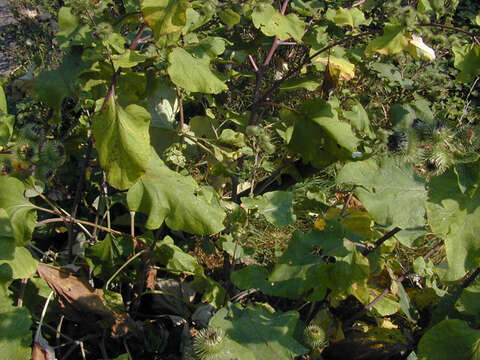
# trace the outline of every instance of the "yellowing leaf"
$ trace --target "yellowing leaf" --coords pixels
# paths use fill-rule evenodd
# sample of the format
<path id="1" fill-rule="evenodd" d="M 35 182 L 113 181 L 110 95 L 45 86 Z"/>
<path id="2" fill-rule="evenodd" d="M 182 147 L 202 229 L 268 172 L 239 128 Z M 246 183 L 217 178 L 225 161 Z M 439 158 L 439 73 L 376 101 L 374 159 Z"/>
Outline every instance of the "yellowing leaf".
<path id="1" fill-rule="evenodd" d="M 153 31 L 154 36 L 157 40 L 161 37 L 168 34 L 182 30 L 186 23 L 186 12 L 188 5 L 188 1 L 184 0 L 142 0 L 140 3 L 140 7 L 144 20 Z"/>
<path id="2" fill-rule="evenodd" d="M 375 39 L 366 47 L 365 54 L 368 56 L 376 52 L 385 55 L 390 55 L 395 54 L 402 51 L 407 47 L 409 43 L 407 39 L 404 34 L 404 26 L 387 23 L 384 29 L 384 33 L 382 36 Z"/>
<path id="3" fill-rule="evenodd" d="M 326 66 L 328 65 L 334 74 L 339 76 L 339 79 L 347 81 L 352 79 L 355 75 L 355 65 L 346 59 L 334 56 L 324 57 L 319 56 L 313 59 L 313 63 L 318 63 L 322 64 Z"/>
<path id="4" fill-rule="evenodd" d="M 406 50 L 416 59 L 422 58 L 426 60 L 435 60 L 436 57 L 433 49 L 426 45 L 421 37 L 414 34 L 413 33 L 410 40 L 409 38 L 409 44 Z"/>
<path id="5" fill-rule="evenodd" d="M 326 225 L 326 221 L 322 217 L 318 217 L 315 222 L 314 225 L 315 228 L 321 231 L 323 231 L 325 229 Z"/>

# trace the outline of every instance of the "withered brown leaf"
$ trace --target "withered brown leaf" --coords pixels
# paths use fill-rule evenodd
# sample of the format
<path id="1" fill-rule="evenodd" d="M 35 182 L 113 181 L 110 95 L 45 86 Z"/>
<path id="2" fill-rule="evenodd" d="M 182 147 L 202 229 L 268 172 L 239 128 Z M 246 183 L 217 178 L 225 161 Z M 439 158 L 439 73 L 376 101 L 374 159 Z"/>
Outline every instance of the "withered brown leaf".
<path id="1" fill-rule="evenodd" d="M 112 328 L 111 335 L 115 338 L 130 333 L 137 336 L 139 331 L 135 323 L 127 313 L 121 313 L 112 311 L 107 305 L 102 296 L 104 292 L 100 289 L 94 289 L 84 280 L 74 275 L 72 271 L 62 268 L 40 263 L 37 268 L 37 272 L 56 294 L 56 298 L 66 317 L 74 321 L 82 323 L 91 323 L 99 318 L 108 324 Z"/>

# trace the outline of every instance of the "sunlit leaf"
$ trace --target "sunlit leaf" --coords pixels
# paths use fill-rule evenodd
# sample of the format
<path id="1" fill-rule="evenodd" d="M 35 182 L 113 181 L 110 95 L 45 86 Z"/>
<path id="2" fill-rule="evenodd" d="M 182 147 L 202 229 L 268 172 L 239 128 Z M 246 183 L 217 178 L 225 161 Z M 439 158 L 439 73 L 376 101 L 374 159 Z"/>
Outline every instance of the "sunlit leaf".
<path id="1" fill-rule="evenodd" d="M 183 88 L 188 91 L 212 94 L 216 94 L 228 89 L 225 83 L 220 80 L 210 69 L 208 63 L 195 58 L 182 48 L 175 48 L 170 53 L 168 58 L 169 60 L 168 73 L 173 83 Z"/>
<path id="2" fill-rule="evenodd" d="M 8 215 L 13 233 L 16 246 L 21 246 L 30 242 L 37 218 L 37 215 L 33 204 L 32 204 L 24 198 L 25 185 L 20 181 L 14 177 L 0 176 L 0 189 L 4 189 L 0 193 L 0 208 L 4 209 Z"/>
<path id="3" fill-rule="evenodd" d="M 220 12 L 219 10 L 218 15 L 222 22 L 229 26 L 233 26 L 239 23 L 241 18 L 240 15 L 235 12 L 231 9 L 226 9 L 221 11 Z"/>
<path id="4" fill-rule="evenodd" d="M 338 158 L 343 159 L 349 159 L 356 148 L 359 140 L 355 137 L 349 124 L 339 120 L 337 111 L 328 103 L 319 98 L 305 101 L 301 107 L 299 113 L 291 113 L 287 115 L 294 121 L 294 129 L 289 144 L 291 150 L 301 154 L 304 160 L 311 163 L 319 168 Z"/>
<path id="5" fill-rule="evenodd" d="M 416 175 L 412 167 L 406 163 L 402 163 L 390 158 L 383 158 L 378 160 L 372 159 L 346 164 L 337 175 L 337 182 L 357 185 L 354 191 L 369 213 L 378 224 L 388 227 L 397 226 L 404 230 L 396 235 L 408 247 L 414 239 L 424 232 L 425 220 L 425 204 L 427 197 L 424 181 Z"/>
<path id="6" fill-rule="evenodd" d="M 263 195 L 252 198 L 242 198 L 242 203 L 249 209 L 257 209 L 260 213 L 264 215 L 267 221 L 276 226 L 283 226 L 293 224 L 297 218 L 293 213 L 293 193 L 285 191 L 275 191 L 266 193 Z"/>
<path id="7" fill-rule="evenodd" d="M 339 79 L 347 81 L 352 79 L 355 75 L 355 65 L 345 58 L 330 56 L 326 55 L 326 56 L 320 55 L 311 60 L 314 64 L 319 62 L 325 66 L 329 66 L 333 69 L 333 73 L 338 72 Z"/>
<path id="8" fill-rule="evenodd" d="M 390 55 L 395 54 L 402 51 L 407 48 L 409 43 L 407 38 L 404 33 L 404 26 L 387 23 L 384 28 L 384 32 L 382 36 L 377 38 L 370 42 L 365 51 L 367 56 L 372 54 L 375 52 L 385 55 Z"/>
<path id="9" fill-rule="evenodd" d="M 28 278 L 32 277 L 35 273 L 37 268 L 38 260 L 34 259 L 29 250 L 23 247 L 16 247 L 13 255 L 13 259 L 5 261 L 0 261 L 0 263 L 8 264 L 10 266 L 12 273 L 12 279 L 21 279 Z"/>
<path id="10" fill-rule="evenodd" d="M 461 71 L 460 72 L 457 77 L 459 81 L 466 82 L 470 82 L 474 80 L 480 73 L 480 45 L 472 44 L 463 45 L 454 44 L 452 48 L 454 55 L 454 66 Z"/>
<path id="11" fill-rule="evenodd" d="M 87 39 L 87 35 L 90 31 L 90 28 L 86 25 L 82 24 L 79 17 L 72 12 L 72 8 L 68 7 L 61 7 L 58 13 L 58 19 L 59 31 L 55 34 L 61 49 L 65 49 L 69 46 L 76 45 L 80 45 L 84 43 Z"/>
<path id="12" fill-rule="evenodd" d="M 299 313 L 295 311 L 281 312 L 273 312 L 259 305 L 250 305 L 245 308 L 237 304 L 230 307 L 220 309 L 210 321 L 209 326 L 223 329 L 232 344 L 224 346 L 229 351 L 231 359 L 235 358 L 249 360 L 257 359 L 274 360 L 289 360 L 303 354 L 309 351 L 294 339 L 294 333 L 299 317 Z"/>
<path id="13" fill-rule="evenodd" d="M 374 139 L 376 136 L 371 127 L 369 117 L 367 113 L 364 108 L 360 102 L 356 101 L 352 107 L 350 111 L 343 112 L 343 116 L 351 122 L 354 128 L 366 134 L 369 138 Z"/>
<path id="14" fill-rule="evenodd" d="M 480 358 L 480 349 L 479 345 L 480 339 L 480 331 L 470 328 L 466 322 L 462 320 L 453 319 L 449 320 L 444 320 L 427 331 L 421 339 L 418 345 L 418 360 L 429 360 L 433 359 L 438 360 L 465 359 L 465 360 L 476 359 Z"/>
<path id="15" fill-rule="evenodd" d="M 428 46 L 424 43 L 422 37 L 412 34 L 409 40 L 409 44 L 407 50 L 413 57 L 417 59 L 421 58 L 423 59 L 432 61 L 436 58 L 434 50 Z"/>
<path id="16" fill-rule="evenodd" d="M 100 160 L 100 164 L 107 174 L 107 180 L 113 186 L 119 189 L 125 190 L 132 186 L 145 172 L 150 160 L 151 154 L 149 131 L 150 115 L 144 108 L 136 104 L 132 104 L 123 109 L 114 99 L 110 99 L 104 112 L 99 114 L 94 118 L 93 125 L 93 132 L 96 142 L 96 146 Z"/>
<path id="17" fill-rule="evenodd" d="M 224 227 L 222 223 L 225 215 L 217 200 L 208 188 L 200 187 L 191 176 L 183 176 L 169 169 L 158 156 L 153 149 L 153 156 L 146 174 L 128 191 L 127 200 L 129 208 L 134 211 L 138 211 L 148 215 L 146 225 L 147 229 L 158 229 L 164 222 L 173 230 L 181 230 L 195 234 L 213 234 L 221 231 Z"/>
<path id="18" fill-rule="evenodd" d="M 291 37 L 300 42 L 304 34 L 305 24 L 296 14 L 283 15 L 272 6 L 268 4 L 259 4 L 252 14 L 252 19 L 254 26 L 262 31 L 266 36 L 276 36 L 281 40 L 287 40 Z"/>
<path id="19" fill-rule="evenodd" d="M 328 9 L 325 15 L 327 19 L 332 21 L 338 25 L 348 25 L 354 28 L 360 25 L 368 25 L 371 23 L 371 19 L 367 20 L 366 19 L 362 11 L 356 7 L 345 9 L 341 7 L 336 10 Z"/>
<path id="20" fill-rule="evenodd" d="M 166 268 L 167 271 L 178 273 L 188 273 L 193 275 L 195 271 L 198 264 L 197 260 L 191 255 L 185 252 L 180 248 L 174 244 L 173 238 L 166 236 L 163 240 L 157 242 L 154 251 L 154 257 L 157 262 Z"/>
<path id="21" fill-rule="evenodd" d="M 144 20 L 153 30 L 155 39 L 158 39 L 165 35 L 182 30 L 186 23 L 186 12 L 188 5 L 188 0 L 140 0 L 140 8 L 142 12 Z"/>
<path id="22" fill-rule="evenodd" d="M 469 271 L 473 270 L 479 266 L 480 262 L 480 246 L 477 236 L 480 230 L 480 200 L 477 194 L 462 193 L 459 189 L 457 177 L 453 170 L 450 170 L 443 175 L 433 178 L 431 182 L 427 207 L 428 221 L 431 227 L 433 233 L 444 239 L 447 257 L 448 269 L 445 276 L 450 280 L 457 280 L 461 278 Z"/>
<path id="23" fill-rule="evenodd" d="M 0 302 L 0 352 L 5 360 L 29 359 L 31 351 L 32 333 L 31 329 L 32 324 L 31 315 L 26 307 L 15 307 L 10 304 L 10 300 L 8 297 L 2 296 Z"/>
<path id="24" fill-rule="evenodd" d="M 131 68 L 148 59 L 148 56 L 143 55 L 136 51 L 131 50 L 127 48 L 122 54 L 114 55 L 112 57 L 112 61 L 114 65 L 116 70 L 121 67 L 124 68 Z"/>

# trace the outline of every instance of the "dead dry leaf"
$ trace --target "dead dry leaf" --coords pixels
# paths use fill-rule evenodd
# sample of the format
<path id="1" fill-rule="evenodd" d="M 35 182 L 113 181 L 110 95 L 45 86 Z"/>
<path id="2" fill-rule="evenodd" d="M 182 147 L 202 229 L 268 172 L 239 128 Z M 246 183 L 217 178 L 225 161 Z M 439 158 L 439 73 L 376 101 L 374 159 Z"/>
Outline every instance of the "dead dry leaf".
<path id="1" fill-rule="evenodd" d="M 114 338 L 125 335 L 129 332 L 138 336 L 138 330 L 134 321 L 130 318 L 128 314 L 115 312 L 110 309 L 103 298 L 103 291 L 99 289 L 94 289 L 84 280 L 76 276 L 69 270 L 45 264 L 38 264 L 37 271 L 40 276 L 50 287 L 57 295 L 56 299 L 68 318 L 74 321 L 82 323 L 88 322 L 91 323 L 99 318 L 107 323 L 112 329 L 111 334 Z"/>

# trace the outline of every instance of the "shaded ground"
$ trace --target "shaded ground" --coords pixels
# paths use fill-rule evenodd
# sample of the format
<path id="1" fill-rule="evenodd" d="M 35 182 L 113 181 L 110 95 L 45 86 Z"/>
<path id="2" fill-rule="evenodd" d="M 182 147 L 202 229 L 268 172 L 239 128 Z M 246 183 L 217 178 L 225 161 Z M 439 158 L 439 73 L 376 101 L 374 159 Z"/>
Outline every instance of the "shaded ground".
<path id="1" fill-rule="evenodd" d="M 13 51 L 12 51 L 15 41 L 12 31 L 7 31 L 11 26 L 16 26 L 16 22 L 9 10 L 7 4 L 7 0 L 0 0 L 0 75 L 3 75 L 7 73 L 12 69 L 13 65 Z"/>

